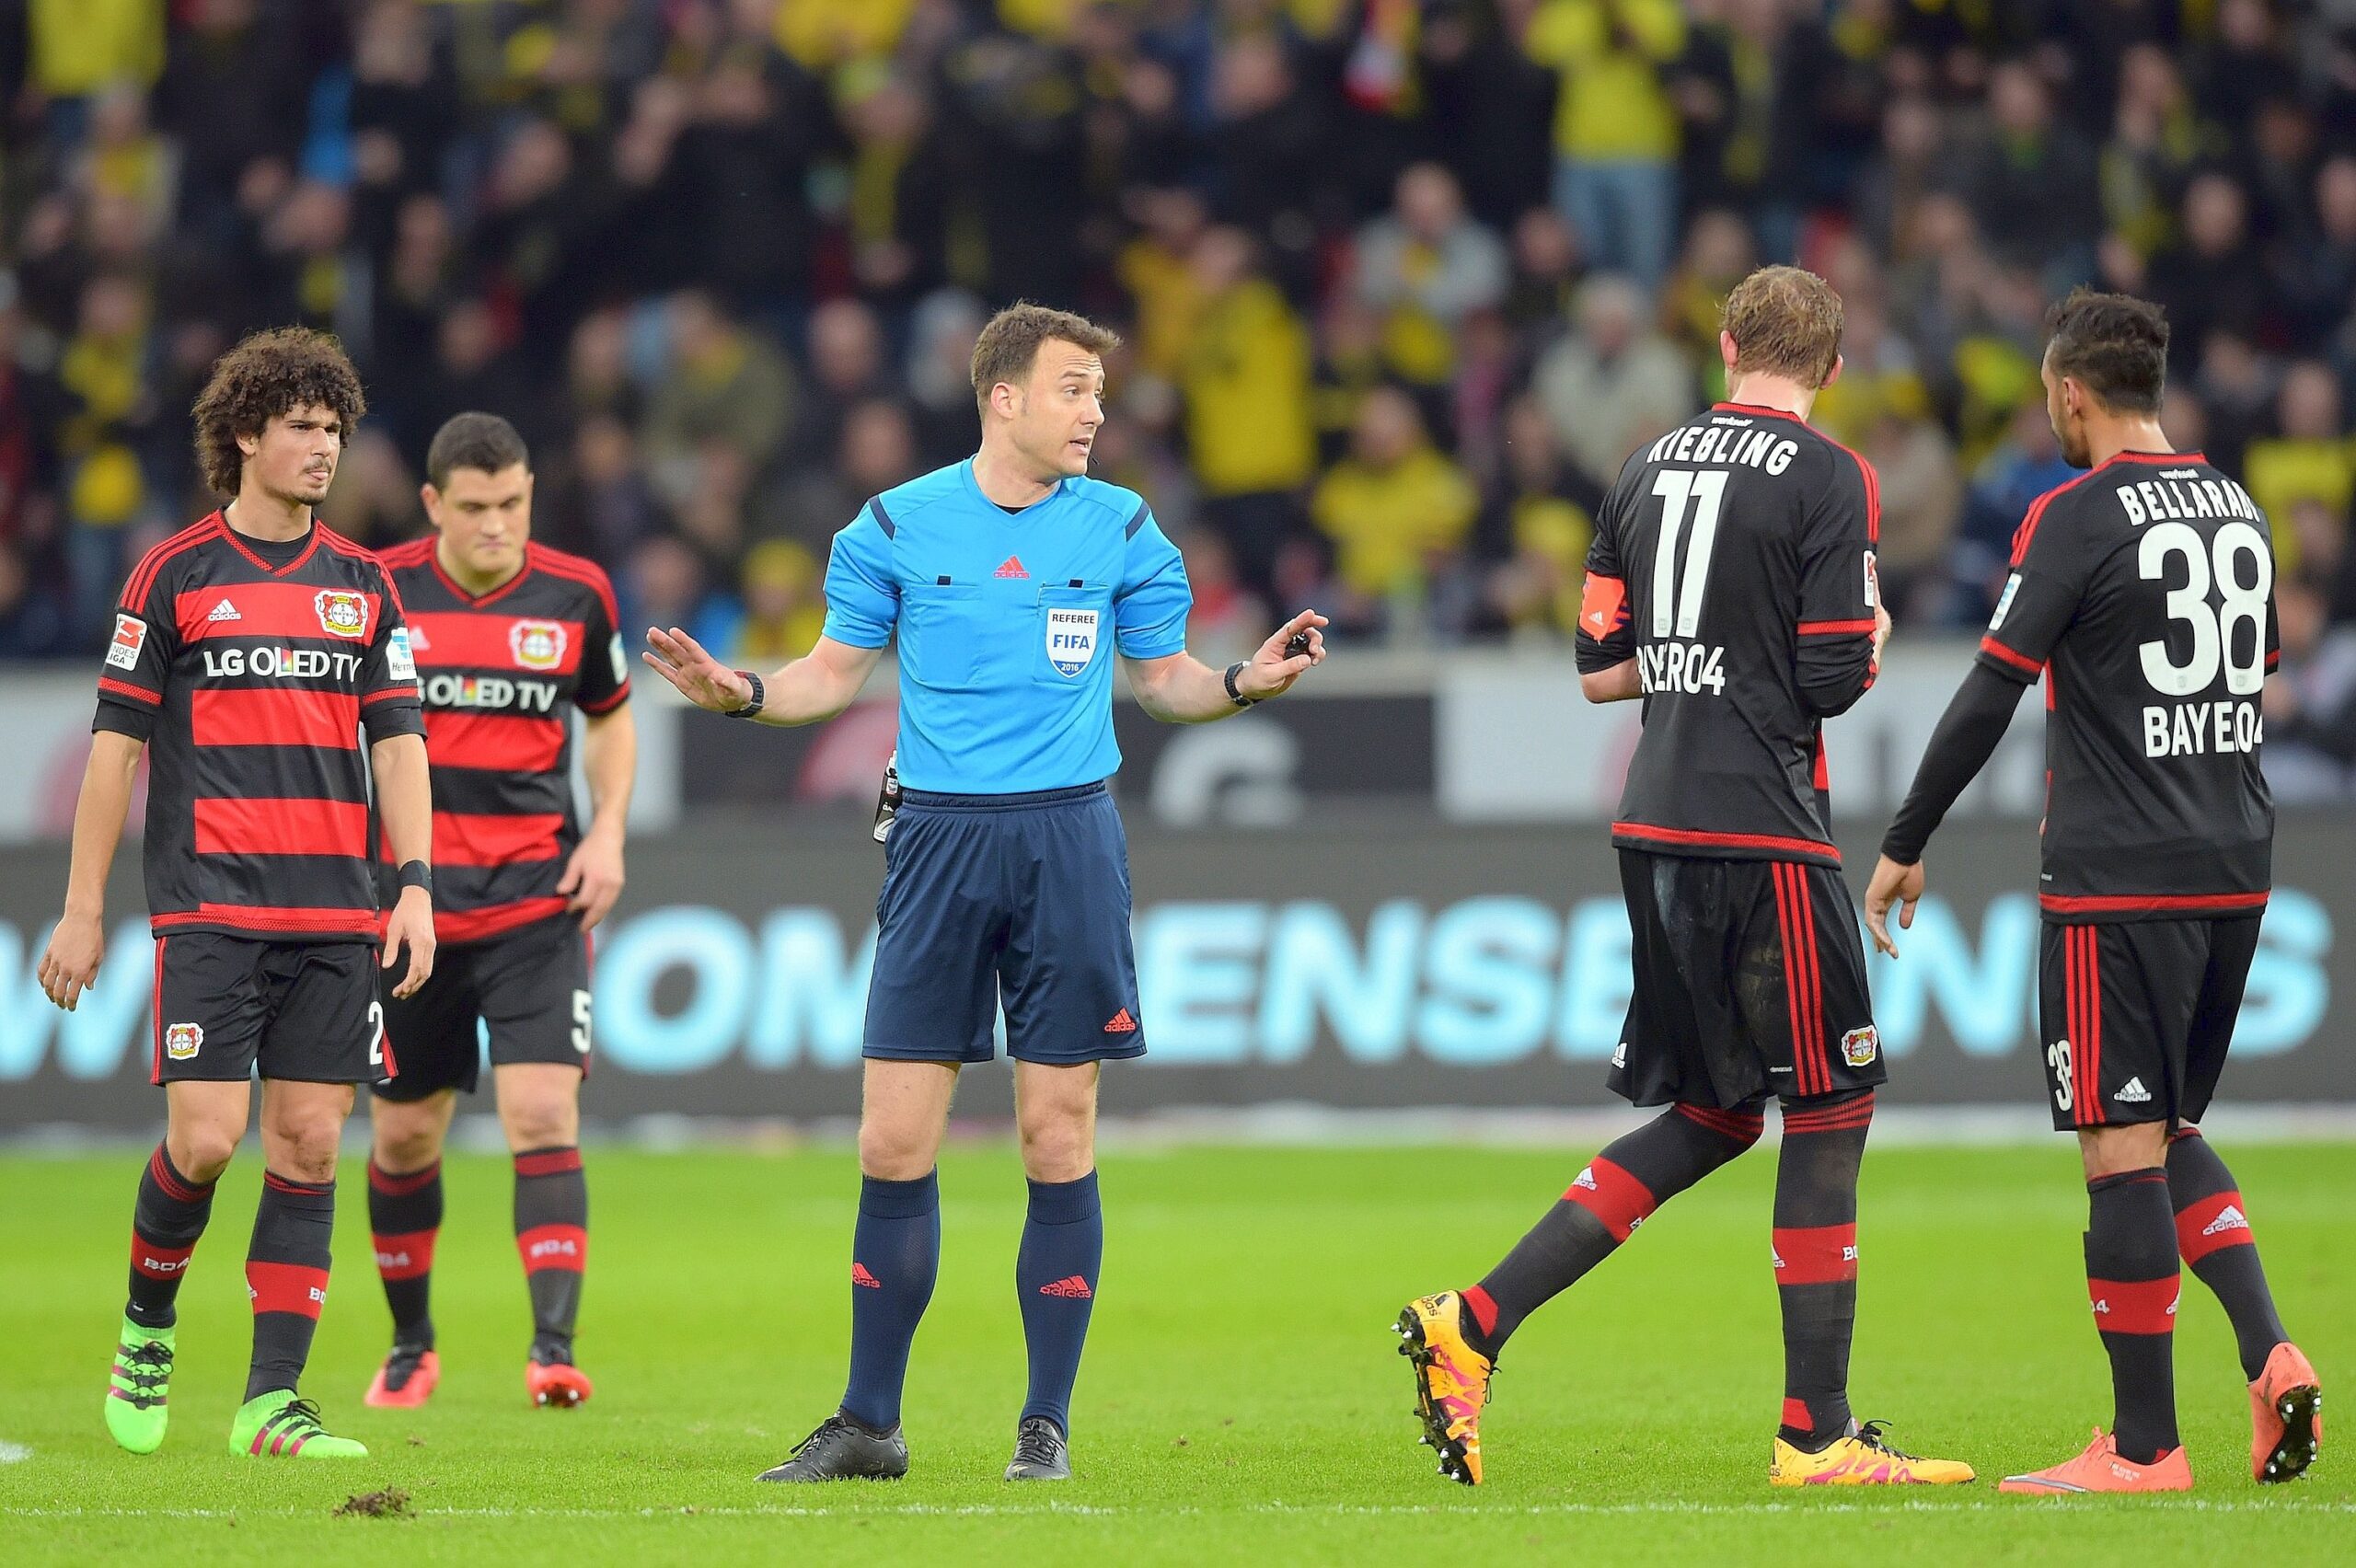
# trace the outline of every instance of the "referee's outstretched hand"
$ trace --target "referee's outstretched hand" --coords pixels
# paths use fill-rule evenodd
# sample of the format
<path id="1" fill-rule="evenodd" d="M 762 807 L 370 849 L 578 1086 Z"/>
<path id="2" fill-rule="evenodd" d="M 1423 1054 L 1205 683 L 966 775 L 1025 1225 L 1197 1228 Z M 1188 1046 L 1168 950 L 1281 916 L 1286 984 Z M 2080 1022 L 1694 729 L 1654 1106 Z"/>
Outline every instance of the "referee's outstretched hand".
<path id="1" fill-rule="evenodd" d="M 685 631 L 675 626 L 667 630 L 651 628 L 647 634 L 648 650 L 641 654 L 645 662 L 694 705 L 713 712 L 727 713 L 745 707 L 751 699 L 750 686 L 733 670 L 716 660 Z"/>
<path id="2" fill-rule="evenodd" d="M 1236 686 L 1244 695 L 1257 700 L 1282 695 L 1311 667 L 1324 661 L 1325 652 L 1322 631 L 1329 618 L 1313 610 L 1303 610 L 1280 628 L 1261 646 L 1237 678 Z M 1288 655 L 1287 646 L 1300 637 L 1305 651 Z"/>

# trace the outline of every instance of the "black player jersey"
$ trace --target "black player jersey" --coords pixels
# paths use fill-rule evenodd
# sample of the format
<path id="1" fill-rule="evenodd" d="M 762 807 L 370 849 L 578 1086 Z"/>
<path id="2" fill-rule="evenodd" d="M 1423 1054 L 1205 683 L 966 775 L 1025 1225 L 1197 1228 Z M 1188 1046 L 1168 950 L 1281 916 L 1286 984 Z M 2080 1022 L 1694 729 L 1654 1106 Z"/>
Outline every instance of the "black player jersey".
<path id="1" fill-rule="evenodd" d="M 2272 601 L 2273 559 L 2269 523 L 2246 491 L 2199 455 L 2126 452 L 2038 499 L 2015 534 L 2012 571 L 1978 656 L 1981 663 L 2023 684 L 2047 677 L 2048 805 L 2042 837 L 2041 905 L 2047 913 L 2077 920 L 2189 917 L 2254 910 L 2265 903 L 2269 885 L 2273 805 L 2260 767 L 2260 691 L 2280 653 Z"/>
<path id="2" fill-rule="evenodd" d="M 373 939 L 378 928 L 377 893 L 369 847 L 369 776 L 361 741 L 422 732 L 418 692 L 397 591 L 375 556 L 315 522 L 306 542 L 281 548 L 244 539 L 216 513 L 147 552 L 125 584 L 100 679 L 95 727 L 148 742 L 150 766 L 144 858 L 152 929 L 157 934 L 206 930 L 288 940 Z"/>
<path id="3" fill-rule="evenodd" d="M 1783 410 L 1722 402 L 1631 457 L 1600 512 L 1590 553 L 1576 644 L 1579 669 L 1592 673 L 1634 658 L 1645 695 L 1643 732 L 1629 769 L 1612 836 L 1623 847 L 1699 857 L 1841 863 L 1830 836 L 1820 721 L 1847 709 L 1872 683 L 1878 481 L 1865 460 Z"/>
<path id="4" fill-rule="evenodd" d="M 408 606 L 410 636 L 421 678 L 433 782 L 436 935 L 441 941 L 472 941 L 564 913 L 567 899 L 554 891 L 580 836 L 571 776 L 572 708 L 605 715 L 629 698 L 629 671 L 613 591 L 603 570 L 583 558 L 531 543 L 519 575 L 476 599 L 442 571 L 432 536 L 390 548 L 382 555 Z"/>

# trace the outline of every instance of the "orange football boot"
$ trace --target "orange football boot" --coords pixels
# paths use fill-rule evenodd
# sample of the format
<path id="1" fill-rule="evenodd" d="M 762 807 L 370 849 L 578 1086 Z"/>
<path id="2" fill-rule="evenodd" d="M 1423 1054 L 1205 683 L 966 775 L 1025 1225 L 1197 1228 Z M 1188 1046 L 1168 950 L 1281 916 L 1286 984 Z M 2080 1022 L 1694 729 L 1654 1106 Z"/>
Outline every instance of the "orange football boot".
<path id="1" fill-rule="evenodd" d="M 438 1383 L 439 1370 L 438 1355 L 434 1350 L 396 1345 L 377 1371 L 363 1400 L 366 1406 L 381 1408 L 414 1408 L 425 1405 Z"/>
<path id="2" fill-rule="evenodd" d="M 547 1364 L 529 1360 L 526 1374 L 526 1389 L 533 1404 L 539 1407 L 570 1408 L 586 1402 L 594 1393 L 591 1380 L 579 1368 L 568 1364 Z"/>
<path id="3" fill-rule="evenodd" d="M 2253 1424 L 2252 1468 L 2254 1478 L 2262 1484 L 2297 1480 L 2319 1454 L 2323 1430 L 2319 1380 L 2311 1364 L 2295 1346 L 2287 1342 L 2275 1345 L 2258 1379 L 2249 1385 Z"/>
<path id="4" fill-rule="evenodd" d="M 1849 1431 L 1816 1453 L 1802 1449 L 1777 1435 L 1771 1446 L 1770 1484 L 1786 1487 L 1830 1485 L 1946 1485 L 1969 1483 L 1977 1478 L 1972 1467 L 1962 1461 L 1925 1458 L 1896 1449 L 1883 1438 L 1883 1423 L 1869 1420 L 1862 1424 L 1852 1423 Z"/>
<path id="5" fill-rule="evenodd" d="M 2132 1464 L 2118 1457 L 2114 1436 L 2096 1428 L 2093 1440 L 2080 1455 L 2041 1471 L 2006 1477 L 1999 1485 L 2000 1493 L 2052 1495 L 2095 1493 L 2154 1493 L 2189 1491 L 2193 1481 L 2185 1450 L 2179 1446 L 2147 1464 Z"/>
<path id="6" fill-rule="evenodd" d="M 1478 1485 L 1483 1481 L 1478 1421 L 1488 1398 L 1493 1364 L 1466 1343 L 1461 1329 L 1461 1298 L 1457 1292 L 1444 1292 L 1414 1300 L 1403 1311 L 1394 1326 L 1402 1340 L 1399 1353 L 1408 1358 L 1415 1374 L 1418 1413 L 1425 1429 L 1420 1441 L 1438 1451 L 1439 1473 L 1465 1485 Z"/>

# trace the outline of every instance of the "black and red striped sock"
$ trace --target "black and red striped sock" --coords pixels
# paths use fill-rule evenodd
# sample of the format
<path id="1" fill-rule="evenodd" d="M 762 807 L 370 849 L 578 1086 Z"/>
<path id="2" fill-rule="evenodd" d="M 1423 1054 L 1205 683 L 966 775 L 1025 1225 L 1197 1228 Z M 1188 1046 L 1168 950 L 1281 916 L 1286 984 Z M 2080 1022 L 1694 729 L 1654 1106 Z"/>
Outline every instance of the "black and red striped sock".
<path id="1" fill-rule="evenodd" d="M 127 1316 L 134 1322 L 151 1329 L 168 1329 L 176 1323 L 176 1297 L 196 1245 L 209 1220 L 215 1184 L 191 1182 L 172 1163 L 165 1147 L 158 1144 L 142 1174 L 135 1205 Z"/>
<path id="2" fill-rule="evenodd" d="M 376 1264 L 393 1320 L 396 1344 L 432 1349 L 435 1336 L 430 1314 L 431 1274 L 438 1232 L 445 1213 L 440 1159 L 416 1171 L 397 1174 L 386 1171 L 372 1159 L 368 1168 L 368 1206 Z"/>
<path id="3" fill-rule="evenodd" d="M 297 1389 L 325 1299 L 329 1275 L 335 1193 L 333 1182 L 302 1182 L 265 1170 L 246 1269 L 254 1318 L 253 1351 L 245 1399 L 248 1401 L 268 1391 Z"/>
<path id="4" fill-rule="evenodd" d="M 536 1320 L 533 1357 L 543 1362 L 570 1360 L 586 1262 L 588 1205 L 582 1158 L 577 1146 L 557 1146 L 519 1152 L 514 1157 L 514 1225 Z"/>
<path id="5" fill-rule="evenodd" d="M 2273 1348 L 2289 1338 L 2271 1297 L 2245 1203 L 2229 1169 L 2195 1127 L 2184 1127 L 2171 1142 L 2166 1158 L 2167 1180 L 2175 1213 L 2179 1257 L 2215 1295 L 2229 1315 L 2246 1382 L 2258 1380 Z"/>
<path id="6" fill-rule="evenodd" d="M 1855 1313 L 1858 1249 L 1855 1219 L 1858 1176 L 1875 1104 L 1873 1090 L 1789 1102 L 1784 1106 L 1782 1141 L 1773 1213 L 1772 1257 L 1781 1309 L 1786 1364 L 1785 1390 L 1779 1434 L 1787 1441 L 1814 1451 L 1847 1431 L 1851 1419 L 1846 1386 Z"/>
<path id="7" fill-rule="evenodd" d="M 2110 1175 L 2089 1182 L 2090 1218 L 2084 1240 L 2089 1295 L 2100 1338 L 2111 1362 L 2115 1398 L 2114 1437 L 2118 1455 L 2131 1464 L 2147 1464 L 2178 1446 L 2173 1384 L 2173 1332 L 2180 1284 L 2176 1228 L 2166 1172 L 2158 1167 Z"/>
<path id="8" fill-rule="evenodd" d="M 1473 1332 L 1468 1337 L 1474 1349 L 1493 1359 L 1525 1318 L 1600 1262 L 1660 1205 L 1747 1150 L 1762 1135 L 1763 1116 L 1757 1109 L 1722 1110 L 1681 1103 L 1608 1146 L 1577 1177 L 1560 1200 L 1479 1284 L 1462 1292 Z"/>

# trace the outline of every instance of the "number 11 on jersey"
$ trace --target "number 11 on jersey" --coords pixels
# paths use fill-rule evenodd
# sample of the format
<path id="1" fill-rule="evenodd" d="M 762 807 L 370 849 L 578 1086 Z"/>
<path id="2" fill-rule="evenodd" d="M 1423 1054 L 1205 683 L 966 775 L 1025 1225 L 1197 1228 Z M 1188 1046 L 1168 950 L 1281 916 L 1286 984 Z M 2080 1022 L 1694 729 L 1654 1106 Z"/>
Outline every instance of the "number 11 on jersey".
<path id="1" fill-rule="evenodd" d="M 1661 469 L 1656 476 L 1652 492 L 1663 504 L 1650 588 L 1651 632 L 1654 639 L 1690 639 L 1696 636 L 1728 477 L 1725 470 Z M 1646 692 L 1724 693 L 1723 649 L 1672 641 L 1639 646 L 1639 671 Z M 1678 546 L 1690 507 L 1693 518 L 1680 586 L 1678 570 Z"/>

